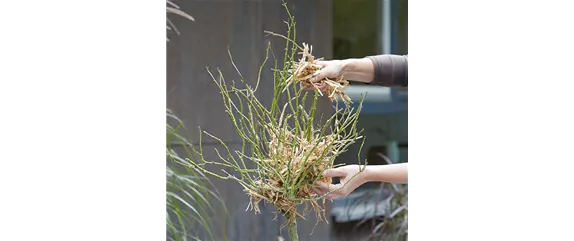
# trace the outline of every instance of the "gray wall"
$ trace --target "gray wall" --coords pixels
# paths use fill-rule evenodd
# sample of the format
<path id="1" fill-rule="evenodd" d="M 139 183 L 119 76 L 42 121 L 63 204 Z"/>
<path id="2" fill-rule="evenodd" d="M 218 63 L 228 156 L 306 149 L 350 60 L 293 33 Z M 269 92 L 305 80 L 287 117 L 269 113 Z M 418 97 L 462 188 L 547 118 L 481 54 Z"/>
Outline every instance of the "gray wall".
<path id="1" fill-rule="evenodd" d="M 188 128 L 185 134 L 193 139 L 198 137 L 198 126 L 222 139 L 232 147 L 238 147 L 239 139 L 224 112 L 223 105 L 216 85 L 212 81 L 205 68 L 221 68 L 227 80 L 237 79 L 237 75 L 228 59 L 227 46 L 230 48 L 236 64 L 247 81 L 251 83 L 255 82 L 259 66 L 263 60 L 267 43 L 271 41 L 276 56 L 282 60 L 284 41 L 274 37 L 264 36 L 263 30 L 285 33 L 287 16 L 279 0 L 209 0 L 181 0 L 175 2 L 197 20 L 193 22 L 174 16 L 170 16 L 182 35 L 168 34 L 170 40 L 167 44 L 167 107 L 185 122 Z M 245 211 L 249 197 L 244 194 L 239 185 L 231 181 L 212 179 L 225 201 L 230 215 L 227 226 L 221 225 L 214 230 L 223 241 L 223 235 L 227 230 L 227 240 L 274 240 L 278 233 L 278 226 L 284 222 L 283 218 L 273 221 L 272 208 L 264 208 L 262 215 L 256 215 L 250 211 Z M 289 0 L 288 5 L 297 22 L 297 30 L 298 42 L 312 43 L 315 56 L 332 58 L 332 4 L 330 0 Z M 300 240 L 330 240 L 330 226 L 321 222 L 315 227 L 313 236 L 309 236 L 317 220 L 309 214 L 306 221 L 301 221 L 299 226 Z M 270 66 L 265 68 L 259 90 L 259 99 L 268 104 L 272 96 L 272 77 Z M 323 101 L 319 110 L 328 114 L 332 110 L 329 101 Z M 204 139 L 203 148 L 207 150 L 220 145 Z M 221 211 L 212 217 L 221 222 L 225 214 Z M 215 157 L 214 152 L 209 152 L 207 158 Z M 283 236 L 287 238 L 287 230 L 283 228 Z"/>

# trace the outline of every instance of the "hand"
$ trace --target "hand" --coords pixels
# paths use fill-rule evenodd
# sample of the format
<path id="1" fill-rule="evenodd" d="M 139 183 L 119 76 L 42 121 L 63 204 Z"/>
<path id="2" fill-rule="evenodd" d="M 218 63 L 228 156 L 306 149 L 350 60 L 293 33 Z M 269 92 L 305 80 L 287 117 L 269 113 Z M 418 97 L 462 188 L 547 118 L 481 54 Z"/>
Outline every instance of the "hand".
<path id="1" fill-rule="evenodd" d="M 314 187 L 312 189 L 317 195 L 322 196 L 326 194 L 326 199 L 334 199 L 346 196 L 350 194 L 354 190 L 361 185 L 367 182 L 366 173 L 361 171 L 359 165 L 349 165 L 331 169 L 325 170 L 323 174 L 324 177 L 340 177 L 341 179 L 340 184 L 330 184 L 320 181 L 316 183 L 319 187 L 318 188 Z M 363 167 L 363 171 L 365 170 Z"/>
<path id="2" fill-rule="evenodd" d="M 334 79 L 339 78 L 343 73 L 343 61 L 341 60 L 333 60 L 329 61 L 316 61 L 315 63 L 322 66 L 322 69 L 316 72 L 312 78 L 310 80 L 311 82 L 315 82 L 325 78 Z M 321 83 L 322 84 L 318 84 L 318 89 L 324 92 L 327 90 L 327 84 Z"/>

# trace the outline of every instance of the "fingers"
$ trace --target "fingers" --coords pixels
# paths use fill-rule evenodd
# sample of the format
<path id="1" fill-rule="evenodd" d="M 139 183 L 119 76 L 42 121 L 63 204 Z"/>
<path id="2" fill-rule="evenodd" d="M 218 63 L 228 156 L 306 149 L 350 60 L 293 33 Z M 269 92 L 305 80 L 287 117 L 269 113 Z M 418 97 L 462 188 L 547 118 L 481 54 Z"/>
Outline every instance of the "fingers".
<path id="1" fill-rule="evenodd" d="M 327 92 L 328 88 L 329 88 L 327 84 L 323 83 L 320 83 L 315 85 L 309 84 L 303 84 L 302 86 L 302 90 L 315 90 L 315 89 L 319 90 L 321 95 L 323 95 Z"/>
<path id="2" fill-rule="evenodd" d="M 313 86 L 314 85 L 304 83 L 303 82 L 302 86 L 301 86 L 303 90 L 312 90 L 316 88 Z"/>
<path id="3" fill-rule="evenodd" d="M 334 184 L 326 183 L 321 181 L 317 181 L 316 184 L 321 190 L 326 192 L 330 191 L 332 186 L 336 186 Z"/>
<path id="4" fill-rule="evenodd" d="M 316 88 L 322 92 L 324 93 L 328 88 L 328 85 L 324 83 L 320 83 L 316 85 Z"/>
<path id="5" fill-rule="evenodd" d="M 323 172 L 323 177 L 341 177 L 341 183 L 337 184 L 332 184 L 321 181 L 316 181 L 316 187 L 312 187 L 312 191 L 318 195 L 323 196 L 328 199 L 333 199 L 340 198 L 346 196 L 363 182 L 355 180 L 348 180 L 346 179 L 356 173 L 357 166 L 353 165 L 349 165 L 336 168 L 328 169 Z"/>
<path id="6" fill-rule="evenodd" d="M 319 187 L 312 187 L 312 191 L 316 193 L 317 195 L 321 196 L 325 196 L 325 198 L 330 199 L 334 199 L 346 196 L 346 192 L 341 184 L 330 184 L 323 182 L 319 181 L 315 184 Z"/>
<path id="7" fill-rule="evenodd" d="M 320 197 L 321 197 L 325 196 L 328 192 L 328 188 L 324 188 L 324 186 L 328 186 L 329 185 L 323 182 L 319 181 L 315 184 L 319 187 L 311 187 L 312 191 Z"/>
<path id="8" fill-rule="evenodd" d="M 338 192 L 333 192 L 328 194 L 324 197 L 330 200 L 331 200 L 339 198 L 346 196 L 346 195 L 342 194 L 344 193 Z"/>
<path id="9" fill-rule="evenodd" d="M 344 177 L 346 176 L 346 172 L 338 168 L 334 168 L 332 169 L 328 169 L 323 172 L 323 176 L 326 177 Z"/>
<path id="10" fill-rule="evenodd" d="M 339 77 L 340 73 L 338 72 L 340 72 L 339 61 L 333 60 L 323 60 L 319 61 L 315 61 L 315 64 L 321 66 L 321 69 L 315 73 L 314 72 L 314 76 L 309 80 L 312 82 L 316 82 L 323 79 L 328 78 L 335 78 Z"/>
<path id="11" fill-rule="evenodd" d="M 313 187 L 311 188 L 313 192 L 317 194 L 319 196 L 326 196 L 324 195 L 328 192 L 325 190 L 314 187 Z"/>
<path id="12" fill-rule="evenodd" d="M 320 70 L 319 71 L 318 70 L 310 80 L 311 82 L 315 82 L 319 80 L 323 79 L 327 76 L 322 72 L 324 71 Z"/>

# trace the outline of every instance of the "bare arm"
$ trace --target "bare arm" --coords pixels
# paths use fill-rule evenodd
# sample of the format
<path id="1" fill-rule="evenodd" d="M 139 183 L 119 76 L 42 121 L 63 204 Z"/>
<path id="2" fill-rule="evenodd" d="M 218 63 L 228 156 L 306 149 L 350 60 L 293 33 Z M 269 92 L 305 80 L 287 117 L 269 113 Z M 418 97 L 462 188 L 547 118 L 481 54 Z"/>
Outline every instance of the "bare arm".
<path id="1" fill-rule="evenodd" d="M 355 59 L 351 59 L 341 60 L 342 70 L 342 74 L 346 80 L 347 79 L 366 83 L 370 83 L 373 81 L 375 72 L 373 62 L 368 58 L 357 58 Z"/>
<path id="2" fill-rule="evenodd" d="M 325 170 L 322 176 L 329 177 L 340 177 L 342 181 L 338 184 L 325 183 L 320 181 L 316 182 L 317 186 L 312 188 L 315 193 L 321 196 L 326 194 L 326 198 L 331 199 L 347 196 L 349 194 L 359 186 L 367 182 L 385 182 L 405 184 L 408 183 L 408 163 L 399 163 L 401 164 L 378 165 L 367 165 L 361 172 L 361 166 L 357 165 L 349 165 L 331 169 Z"/>
<path id="3" fill-rule="evenodd" d="M 394 55 L 376 55 L 358 59 L 350 59 L 342 60 L 342 73 L 345 78 L 351 80 L 385 86 L 407 86 L 408 80 L 408 59 L 406 56 Z"/>
<path id="4" fill-rule="evenodd" d="M 317 72 L 311 80 L 313 82 L 325 78 L 337 78 L 341 76 L 348 80 L 362 82 L 368 84 L 378 85 L 391 87 L 392 86 L 397 86 L 408 87 L 408 56 L 384 54 L 384 55 L 369 56 L 364 58 L 356 58 L 340 60 L 322 61 L 318 61 L 317 63 L 324 67 L 321 70 Z"/>
<path id="5" fill-rule="evenodd" d="M 408 183 L 408 163 L 398 163 L 400 164 L 380 165 L 371 165 L 366 166 L 364 176 L 366 182 L 385 182 L 400 183 L 405 184 L 403 183 Z"/>

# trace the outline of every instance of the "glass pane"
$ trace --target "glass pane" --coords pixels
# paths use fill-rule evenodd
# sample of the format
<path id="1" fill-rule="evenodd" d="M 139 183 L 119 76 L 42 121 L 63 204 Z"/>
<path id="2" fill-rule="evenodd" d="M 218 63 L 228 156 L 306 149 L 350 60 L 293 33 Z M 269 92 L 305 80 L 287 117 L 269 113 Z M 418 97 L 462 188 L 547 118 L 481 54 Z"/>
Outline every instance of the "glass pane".
<path id="1" fill-rule="evenodd" d="M 395 13 L 396 13 L 394 17 L 395 21 L 393 35 L 393 42 L 394 40 L 393 49 L 393 54 L 399 54 L 404 55 L 408 54 L 408 0 L 394 0 L 395 9 Z"/>
<path id="2" fill-rule="evenodd" d="M 334 59 L 358 58 L 382 53 L 382 28 L 383 0 L 333 0 L 333 49 Z M 394 54 L 408 54 L 408 0 L 391 0 L 391 42 L 391 52 Z"/>
<path id="3" fill-rule="evenodd" d="M 333 3 L 333 55 L 333 59 L 360 58 L 379 53 L 380 45 L 378 35 L 380 23 L 379 11 L 380 5 L 379 1 L 371 0 L 334 0 Z"/>

